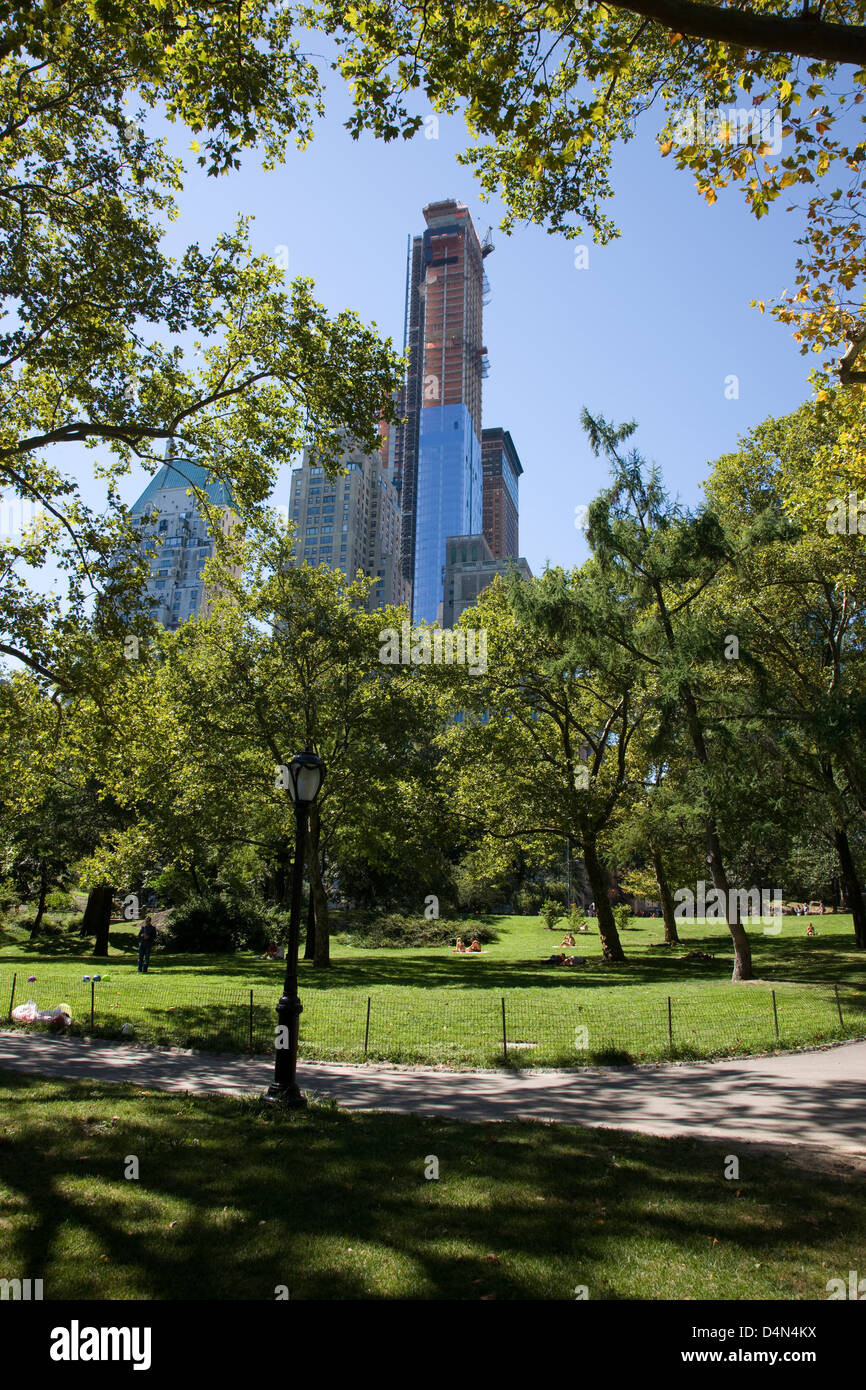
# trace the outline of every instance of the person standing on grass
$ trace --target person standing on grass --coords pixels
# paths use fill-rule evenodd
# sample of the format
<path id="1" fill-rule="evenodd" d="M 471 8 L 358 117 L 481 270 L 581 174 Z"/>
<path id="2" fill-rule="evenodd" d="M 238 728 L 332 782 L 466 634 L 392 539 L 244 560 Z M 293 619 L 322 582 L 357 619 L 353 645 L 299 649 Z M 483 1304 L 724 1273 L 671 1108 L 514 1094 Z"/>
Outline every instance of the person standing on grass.
<path id="1" fill-rule="evenodd" d="M 139 933 L 138 964 L 138 973 L 148 973 L 150 954 L 157 934 L 150 915 L 145 918 Z"/>

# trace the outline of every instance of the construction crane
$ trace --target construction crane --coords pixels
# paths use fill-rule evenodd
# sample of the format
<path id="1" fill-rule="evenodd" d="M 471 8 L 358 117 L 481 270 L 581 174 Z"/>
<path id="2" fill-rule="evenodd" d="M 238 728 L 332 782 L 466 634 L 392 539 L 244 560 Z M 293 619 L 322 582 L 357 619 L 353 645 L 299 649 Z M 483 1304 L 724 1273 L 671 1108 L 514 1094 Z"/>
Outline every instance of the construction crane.
<path id="1" fill-rule="evenodd" d="M 486 258 L 495 249 L 492 237 L 493 227 L 489 226 L 481 246 L 481 250 L 482 258 Z"/>

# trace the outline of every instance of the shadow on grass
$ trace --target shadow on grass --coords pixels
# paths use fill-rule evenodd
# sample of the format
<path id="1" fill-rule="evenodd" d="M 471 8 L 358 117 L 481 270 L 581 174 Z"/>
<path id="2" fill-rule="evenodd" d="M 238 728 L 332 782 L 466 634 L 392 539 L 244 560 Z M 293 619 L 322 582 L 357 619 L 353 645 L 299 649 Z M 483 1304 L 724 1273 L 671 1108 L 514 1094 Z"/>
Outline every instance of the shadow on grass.
<path id="1" fill-rule="evenodd" d="M 292 1299 L 572 1299 L 575 1284 L 587 1284 L 591 1298 L 825 1297 L 826 1278 L 846 1269 L 866 1233 L 862 1186 L 751 1155 L 737 1184 L 723 1181 L 724 1147 L 513 1121 L 491 1126 L 401 1116 L 342 1112 L 320 1105 L 288 1114 L 254 1101 L 142 1094 L 131 1086 L 26 1081 L 0 1074 L 5 1127 L 0 1137 L 5 1192 L 2 1201 L 6 1269 L 45 1279 L 45 1298 L 273 1299 L 277 1285 L 287 1285 Z M 438 1157 L 440 1180 L 425 1182 L 425 1155 Z M 140 1180 L 123 1179 L 129 1155 L 139 1157 Z"/>

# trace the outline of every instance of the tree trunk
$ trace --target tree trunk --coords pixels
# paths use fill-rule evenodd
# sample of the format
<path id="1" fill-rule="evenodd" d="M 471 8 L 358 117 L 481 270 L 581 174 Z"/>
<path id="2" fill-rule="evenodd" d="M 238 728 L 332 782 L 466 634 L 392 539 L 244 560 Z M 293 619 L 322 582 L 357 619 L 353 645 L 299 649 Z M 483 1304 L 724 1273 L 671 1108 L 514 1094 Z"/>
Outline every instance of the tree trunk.
<path id="1" fill-rule="evenodd" d="M 36 917 L 32 926 L 30 935 L 31 939 L 38 935 L 41 928 L 44 915 L 48 888 L 48 867 L 46 861 L 40 861 L 40 881 L 39 894 Z"/>
<path id="2" fill-rule="evenodd" d="M 662 856 L 659 849 L 654 844 L 651 849 L 655 874 L 661 903 L 664 922 L 664 939 L 667 944 L 675 944 L 679 942 L 673 899 L 665 870 Z"/>
<path id="3" fill-rule="evenodd" d="M 751 949 L 749 939 L 740 919 L 739 902 L 734 906 L 723 862 L 720 843 L 714 818 L 711 814 L 707 821 L 706 832 L 707 856 L 714 887 L 722 893 L 726 907 L 726 917 L 730 933 L 733 941 L 735 954 L 732 981 L 752 980 L 753 976 Z"/>
<path id="4" fill-rule="evenodd" d="M 275 856 L 274 890 L 276 902 L 280 906 L 289 906 L 291 901 L 292 867 L 292 849 L 288 837 L 283 836 L 278 843 Z"/>
<path id="5" fill-rule="evenodd" d="M 329 942 L 329 923 L 327 897 L 324 887 L 319 855 L 320 825 L 318 809 L 314 802 L 310 812 L 309 833 L 307 839 L 307 864 L 311 898 L 314 900 L 315 926 L 314 965 L 318 968 L 326 968 L 330 966 Z"/>
<path id="6" fill-rule="evenodd" d="M 316 938 L 315 919 L 315 898 L 311 888 L 309 895 L 305 946 L 304 955 L 304 960 L 312 960 L 315 956 L 315 942 Z"/>
<path id="7" fill-rule="evenodd" d="M 625 957 L 612 912 L 610 900 L 608 879 L 598 856 L 595 836 L 591 834 L 583 836 L 582 855 L 595 900 L 599 933 L 603 950 L 603 959 L 611 961 L 625 961 Z"/>
<path id="8" fill-rule="evenodd" d="M 83 930 L 85 934 L 93 934 L 95 938 L 93 956 L 107 956 L 109 948 L 109 933 L 114 892 L 113 886 L 103 884 L 90 889 L 83 919 Z"/>
<path id="9" fill-rule="evenodd" d="M 839 861 L 845 901 L 853 916 L 855 941 L 858 948 L 866 948 L 866 908 L 847 834 L 844 829 L 836 827 L 834 831 L 835 844 Z"/>

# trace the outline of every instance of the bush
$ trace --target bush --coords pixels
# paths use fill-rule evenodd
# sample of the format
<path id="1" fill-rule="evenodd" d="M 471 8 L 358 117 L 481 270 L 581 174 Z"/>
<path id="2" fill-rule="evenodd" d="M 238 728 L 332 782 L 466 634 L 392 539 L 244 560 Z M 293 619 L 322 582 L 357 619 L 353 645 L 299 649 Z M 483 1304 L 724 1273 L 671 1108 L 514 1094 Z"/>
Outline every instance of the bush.
<path id="1" fill-rule="evenodd" d="M 588 925 L 588 920 L 584 911 L 576 902 L 571 907 L 569 914 L 569 929 L 573 934 L 581 930 Z"/>
<path id="2" fill-rule="evenodd" d="M 70 893 L 57 889 L 47 893 L 45 902 L 47 910 L 53 912 L 68 912 L 75 911 L 76 907 L 76 903 L 74 898 Z"/>
<path id="3" fill-rule="evenodd" d="M 199 952 L 231 952 L 243 948 L 263 951 L 273 935 L 273 924 L 263 908 L 255 899 L 243 904 L 220 896 L 199 895 L 190 898 L 174 909 L 164 936 L 165 949 L 172 951 Z"/>
<path id="4" fill-rule="evenodd" d="M 384 915 L 357 911 L 349 913 L 334 914 L 333 925 L 346 939 L 350 945 L 366 949 L 387 948 L 401 949 L 426 946 L 444 946 L 452 943 L 459 934 L 467 943 L 475 938 L 484 944 L 496 939 L 496 934 L 490 927 L 472 919 L 464 920 L 429 919 L 392 913 Z"/>
<path id="5" fill-rule="evenodd" d="M 513 905 L 515 914 L 526 916 L 536 915 L 540 910 L 543 896 L 539 890 L 529 887 L 524 887 L 516 891 L 513 896 Z"/>
<path id="6" fill-rule="evenodd" d="M 544 921 L 547 929 L 554 930 L 559 920 L 565 915 L 563 905 L 550 897 L 543 903 L 540 914 Z"/>
<path id="7" fill-rule="evenodd" d="M 7 877 L 5 878 L 0 878 L 0 916 L 7 914 L 13 907 L 17 907 L 20 901 L 20 896 L 11 878 Z"/>
<path id="8" fill-rule="evenodd" d="M 621 932 L 630 927 L 633 916 L 632 908 L 626 904 L 621 904 L 613 908 L 613 917 L 618 932 Z"/>

